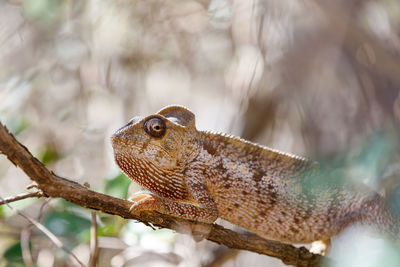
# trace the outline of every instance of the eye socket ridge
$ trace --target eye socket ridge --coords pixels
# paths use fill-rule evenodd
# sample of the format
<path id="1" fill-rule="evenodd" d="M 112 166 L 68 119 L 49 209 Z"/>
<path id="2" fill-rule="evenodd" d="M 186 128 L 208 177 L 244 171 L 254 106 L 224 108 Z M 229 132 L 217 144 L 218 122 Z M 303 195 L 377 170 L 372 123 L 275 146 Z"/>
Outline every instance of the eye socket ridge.
<path id="1" fill-rule="evenodd" d="M 165 135 L 166 131 L 166 125 L 164 120 L 158 117 L 153 117 L 148 119 L 147 119 L 144 124 L 144 128 L 145 132 L 151 136 L 156 138 L 160 138 Z"/>

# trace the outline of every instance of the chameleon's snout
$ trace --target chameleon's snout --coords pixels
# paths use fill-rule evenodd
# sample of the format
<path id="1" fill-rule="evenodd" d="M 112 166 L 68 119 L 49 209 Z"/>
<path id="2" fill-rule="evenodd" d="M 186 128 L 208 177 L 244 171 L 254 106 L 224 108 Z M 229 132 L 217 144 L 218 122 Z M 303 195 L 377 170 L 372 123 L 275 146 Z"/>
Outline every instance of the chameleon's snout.
<path id="1" fill-rule="evenodd" d="M 133 118 L 132 118 L 128 123 L 117 130 L 115 132 L 111 137 L 111 142 L 114 149 L 116 149 L 116 146 L 119 144 L 123 143 L 126 138 L 127 134 L 127 131 L 134 126 L 144 118 L 140 116 L 138 116 Z"/>
<path id="2" fill-rule="evenodd" d="M 111 144 L 114 150 L 114 152 L 116 151 L 118 146 L 119 136 L 117 132 L 115 133 L 111 136 Z"/>
<path id="3" fill-rule="evenodd" d="M 124 127 L 123 127 L 119 129 L 111 136 L 111 143 L 114 150 L 114 152 L 115 152 L 121 149 L 124 149 L 124 144 L 125 146 L 126 141 L 124 137 L 125 136 L 124 131 Z"/>
<path id="4" fill-rule="evenodd" d="M 115 132 L 111 137 L 111 141 L 113 148 L 119 138 L 118 132 Z"/>

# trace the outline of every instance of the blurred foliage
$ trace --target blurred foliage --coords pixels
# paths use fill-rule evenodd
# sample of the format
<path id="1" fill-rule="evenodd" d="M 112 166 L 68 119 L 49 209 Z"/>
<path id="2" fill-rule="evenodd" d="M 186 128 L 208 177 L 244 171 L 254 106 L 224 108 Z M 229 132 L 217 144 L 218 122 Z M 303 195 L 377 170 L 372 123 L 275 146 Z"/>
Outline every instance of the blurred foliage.
<path id="1" fill-rule="evenodd" d="M 395 211 L 399 219 L 400 217 L 400 183 L 398 183 L 399 177 L 398 175 L 396 180 L 397 180 L 395 184 L 387 190 L 387 198 L 389 206 Z"/>
<path id="2" fill-rule="evenodd" d="M 3 206 L 0 206 L 0 218 L 4 218 L 5 214 L 4 215 L 4 210 Z"/>
<path id="3" fill-rule="evenodd" d="M 385 131 L 383 130 L 378 132 L 366 139 L 359 149 L 358 155 L 347 163 L 349 169 L 356 170 L 356 175 L 353 175 L 353 179 L 358 179 L 358 183 L 366 182 L 369 184 L 377 184 L 382 177 L 383 177 L 388 165 L 392 163 L 392 159 L 396 156 L 398 145 L 397 137 L 393 135 L 393 131 Z"/>
<path id="4" fill-rule="evenodd" d="M 15 119 L 8 124 L 7 125 L 9 129 L 14 135 L 18 135 L 19 134 L 24 130 L 30 127 L 29 121 L 25 118 L 21 117 L 19 117 Z"/>
<path id="5" fill-rule="evenodd" d="M 41 150 L 38 157 L 41 162 L 45 165 L 47 165 L 50 163 L 57 161 L 60 157 L 60 156 L 55 146 L 49 145 L 48 145 Z"/>
<path id="6" fill-rule="evenodd" d="M 64 1 L 60 0 L 24 0 L 22 4 L 22 10 L 24 15 L 27 19 L 39 23 L 43 27 L 47 27 L 52 26 L 55 21 L 60 19 L 60 15 L 62 15 L 62 10 L 61 9 L 63 5 Z"/>
<path id="7" fill-rule="evenodd" d="M 85 230 L 89 229 L 90 225 L 90 220 L 71 212 L 65 211 L 58 212 L 54 210 L 53 212 L 47 213 L 43 224 L 53 233 L 57 236 L 62 237 L 79 239 L 75 241 L 81 241 L 80 234 Z"/>
<path id="8" fill-rule="evenodd" d="M 126 199 L 128 196 L 129 184 L 130 186 L 131 181 L 125 174 L 121 173 L 115 177 L 111 179 L 106 180 L 106 183 L 104 193 L 115 197 Z"/>
<path id="9" fill-rule="evenodd" d="M 26 266 L 23 260 L 22 253 L 21 243 L 19 242 L 17 243 L 16 243 L 11 246 L 4 252 L 3 257 L 6 262 L 8 267 L 24 267 Z M 32 245 L 33 244 L 29 243 L 29 247 L 31 250 Z"/>

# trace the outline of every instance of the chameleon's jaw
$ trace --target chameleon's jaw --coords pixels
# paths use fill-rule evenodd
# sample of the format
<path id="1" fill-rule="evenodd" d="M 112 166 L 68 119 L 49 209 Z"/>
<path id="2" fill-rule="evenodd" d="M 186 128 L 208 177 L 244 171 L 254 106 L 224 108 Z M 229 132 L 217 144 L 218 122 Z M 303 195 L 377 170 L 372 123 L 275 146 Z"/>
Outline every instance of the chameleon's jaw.
<path id="1" fill-rule="evenodd" d="M 186 199 L 188 194 L 183 178 L 177 173 L 168 173 L 165 171 L 161 174 L 156 165 L 136 158 L 118 151 L 114 151 L 115 160 L 120 169 L 132 180 L 156 195 L 166 198 L 173 199 Z"/>

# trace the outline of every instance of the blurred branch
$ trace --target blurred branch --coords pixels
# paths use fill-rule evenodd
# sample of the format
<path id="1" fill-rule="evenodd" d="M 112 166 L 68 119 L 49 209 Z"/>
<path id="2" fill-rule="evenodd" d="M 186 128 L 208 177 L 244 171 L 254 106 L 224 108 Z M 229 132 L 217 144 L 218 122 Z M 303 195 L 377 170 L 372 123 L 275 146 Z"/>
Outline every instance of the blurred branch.
<path id="1" fill-rule="evenodd" d="M 0 205 L 1 205 L 17 201 L 28 198 L 37 197 L 43 197 L 43 193 L 39 191 L 35 192 L 31 192 L 25 193 L 12 197 L 7 198 L 0 200 Z"/>
<path id="2" fill-rule="evenodd" d="M 98 246 L 97 227 L 97 222 L 96 217 L 97 219 L 97 214 L 96 212 L 92 212 L 91 215 L 91 219 L 90 238 L 90 246 L 91 254 L 90 256 L 89 267 L 95 267 L 97 266 L 98 258 Z"/>
<path id="3" fill-rule="evenodd" d="M 20 235 L 22 255 L 23 260 L 26 267 L 33 267 L 34 265 L 31 253 L 29 244 L 30 240 L 31 232 L 30 227 L 31 225 L 28 227 L 23 228 Z"/>
<path id="4" fill-rule="evenodd" d="M 151 224 L 158 227 L 172 229 L 181 233 L 190 233 L 194 226 L 203 224 L 201 223 L 175 218 L 170 216 L 151 211 L 143 212 L 129 212 L 132 202 L 93 191 L 82 185 L 73 181 L 58 176 L 44 166 L 39 160 L 32 156 L 28 149 L 17 141 L 0 122 L 0 151 L 7 156 L 9 160 L 22 169 L 38 186 L 46 197 L 62 198 L 80 206 L 101 211 L 107 213 L 117 215 L 124 218 L 137 220 L 147 225 Z M 209 240 L 233 248 L 247 250 L 281 259 L 285 264 L 297 266 L 322 266 L 322 259 L 326 262 L 324 257 L 311 253 L 304 247 L 297 248 L 291 245 L 285 244 L 275 241 L 266 240 L 253 234 L 245 234 L 226 229 L 219 225 L 213 224 L 212 229 L 207 238 Z"/>

